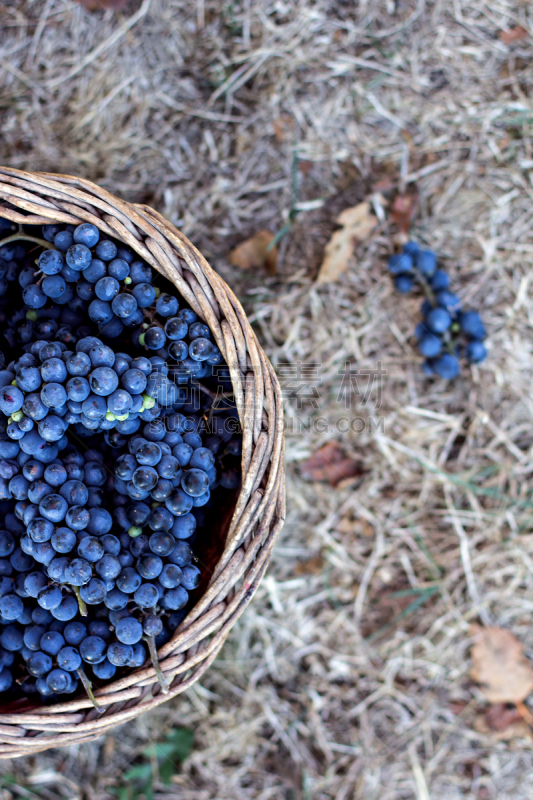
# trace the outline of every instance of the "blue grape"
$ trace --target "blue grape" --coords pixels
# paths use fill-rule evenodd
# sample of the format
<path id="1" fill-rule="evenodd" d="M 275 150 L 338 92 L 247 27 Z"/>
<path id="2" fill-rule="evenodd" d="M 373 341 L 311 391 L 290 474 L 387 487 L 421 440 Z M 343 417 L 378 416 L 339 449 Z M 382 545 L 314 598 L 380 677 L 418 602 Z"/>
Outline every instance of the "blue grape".
<path id="1" fill-rule="evenodd" d="M 129 265 L 124 259 L 116 258 L 109 263 L 108 268 L 108 274 L 118 281 L 123 281 L 129 275 L 130 269 Z"/>
<path id="2" fill-rule="evenodd" d="M 451 326 L 452 320 L 448 311 L 443 308 L 434 308 L 426 315 L 426 323 L 428 328 L 434 333 L 444 333 Z"/>
<path id="3" fill-rule="evenodd" d="M 196 519 L 192 513 L 187 513 L 175 518 L 171 531 L 172 535 L 177 539 L 185 539 L 190 537 L 196 529 Z"/>
<path id="4" fill-rule="evenodd" d="M 205 338 L 210 339 L 211 333 L 209 327 L 203 323 L 197 321 L 191 324 L 189 328 L 188 334 L 190 339 Z"/>
<path id="5" fill-rule="evenodd" d="M 58 494 L 49 494 L 40 502 L 39 507 L 40 514 L 47 519 L 55 523 L 60 522 L 65 516 L 68 506 L 64 498 Z"/>
<path id="6" fill-rule="evenodd" d="M 437 305 L 444 308 L 452 314 L 454 314 L 461 310 L 461 302 L 457 296 L 446 289 L 436 293 L 436 299 Z"/>
<path id="7" fill-rule="evenodd" d="M 105 301 L 109 303 L 117 296 L 120 290 L 120 286 L 117 280 L 110 276 L 106 276 L 99 279 L 95 285 L 95 291 L 96 295 L 101 301 Z"/>
<path id="8" fill-rule="evenodd" d="M 41 286 L 45 295 L 57 301 L 64 295 L 67 289 L 66 283 L 63 277 L 59 275 L 54 275 L 52 276 L 48 276 L 43 279 Z"/>
<path id="9" fill-rule="evenodd" d="M 18 411 L 22 408 L 24 401 L 24 396 L 21 390 L 14 386 L 5 386 L 0 389 L 0 409 L 7 417 Z"/>
<path id="10" fill-rule="evenodd" d="M 479 341 L 475 340 L 469 342 L 466 347 L 466 357 L 469 363 L 480 363 L 485 360 L 487 355 L 487 351 L 485 345 Z"/>
<path id="11" fill-rule="evenodd" d="M 189 352 L 189 348 L 187 344 L 183 341 L 173 341 L 168 348 L 169 356 L 176 361 L 181 362 L 188 358 Z"/>
<path id="12" fill-rule="evenodd" d="M 140 574 L 132 567 L 125 567 L 117 578 L 116 585 L 120 591 L 126 594 L 132 594 L 138 589 L 142 581 Z"/>
<path id="13" fill-rule="evenodd" d="M 428 331 L 419 341 L 419 349 L 422 354 L 423 355 L 430 358 L 437 356 L 440 352 L 442 347 L 441 339 L 436 335 Z"/>
<path id="14" fill-rule="evenodd" d="M 60 232 L 62 228 L 60 224 L 56 223 L 52 223 L 43 225 L 42 230 L 42 234 L 44 239 L 52 243 L 56 234 Z M 0 217 L 0 227 L 3 222 Z"/>
<path id="15" fill-rule="evenodd" d="M 87 627 L 80 621 L 71 621 L 65 627 L 63 633 L 65 639 L 68 644 L 73 646 L 78 647 L 87 635 Z"/>
<path id="16" fill-rule="evenodd" d="M 40 254 L 38 261 L 39 269 L 47 276 L 53 276 L 59 274 L 64 265 L 64 259 L 61 253 L 56 250 L 45 250 Z"/>
<path id="17" fill-rule="evenodd" d="M 118 641 L 120 642 L 114 642 L 107 647 L 107 659 L 111 665 L 121 667 L 129 665 L 133 657 L 133 648 L 129 644 Z"/>
<path id="18" fill-rule="evenodd" d="M 435 273 L 437 262 L 436 254 L 430 250 L 418 250 L 414 256 L 414 262 L 417 269 L 423 276 L 430 277 Z"/>
<path id="19" fill-rule="evenodd" d="M 139 308 L 145 308 L 151 306 L 155 299 L 155 289 L 148 283 L 137 283 L 133 289 L 133 295 L 138 303 Z M 134 270 L 132 264 L 130 275 L 134 283 Z"/>
<path id="20" fill-rule="evenodd" d="M 152 584 L 148 583 L 144 583 L 134 592 L 134 602 L 141 608 L 151 608 L 155 606 L 159 598 L 159 593 L 156 587 Z"/>
<path id="21" fill-rule="evenodd" d="M 118 576 L 122 570 L 122 566 L 117 556 L 110 553 L 105 553 L 97 562 L 95 567 L 97 572 L 100 577 L 106 580 L 113 580 L 118 577 Z"/>
<path id="22" fill-rule="evenodd" d="M 80 596 L 85 603 L 92 605 L 102 603 L 106 596 L 106 585 L 100 578 L 92 577 L 89 582 L 80 587 Z"/>
<path id="23" fill-rule="evenodd" d="M 196 497 L 201 495 L 208 489 L 209 482 L 207 474 L 201 469 L 189 469 L 183 476 L 181 480 L 181 486 L 184 491 L 192 497 Z"/>
<path id="24" fill-rule="evenodd" d="M 144 335 L 144 343 L 147 348 L 153 350 L 159 350 L 166 345 L 166 336 L 164 330 L 156 326 L 153 326 L 146 331 Z"/>
<path id="25" fill-rule="evenodd" d="M 116 257 L 117 253 L 117 247 L 112 241 L 108 240 L 100 240 L 96 246 L 95 251 L 98 258 L 105 262 L 110 261 Z"/>
<path id="26" fill-rule="evenodd" d="M 444 379 L 454 379 L 459 373 L 460 367 L 458 359 L 450 354 L 446 353 L 431 361 L 431 366 L 435 374 Z"/>
<path id="27" fill-rule="evenodd" d="M 71 620 L 78 614 L 78 604 L 75 598 L 72 594 L 68 594 L 57 607 L 51 610 L 52 615 L 58 620 L 66 621 Z"/>
<path id="28" fill-rule="evenodd" d="M 74 586 L 81 586 L 89 582 L 92 576 L 92 569 L 91 565 L 87 560 L 80 558 L 73 559 L 65 570 L 65 581 Z"/>
<path id="29" fill-rule="evenodd" d="M 87 536 L 82 539 L 78 546 L 78 554 L 80 558 L 92 563 L 99 561 L 104 555 L 104 549 L 102 544 L 98 538 L 91 536 Z"/>
<path id="30" fill-rule="evenodd" d="M 108 367 L 97 367 L 90 375 L 89 381 L 91 389 L 96 395 L 103 396 L 107 396 L 113 393 L 118 387 L 119 379 L 115 371 Z"/>
<path id="31" fill-rule="evenodd" d="M 480 340 L 485 338 L 486 332 L 480 316 L 478 312 L 469 310 L 461 313 L 459 317 L 459 322 L 462 330 L 469 338 Z"/>
<path id="32" fill-rule="evenodd" d="M 125 644 L 131 645 L 135 644 L 141 640 L 143 633 L 143 631 L 141 623 L 133 617 L 129 616 L 119 620 L 116 626 L 116 635 L 119 641 Z"/>
<path id="33" fill-rule="evenodd" d="M 88 636 L 82 640 L 79 646 L 79 651 L 81 656 L 84 661 L 90 664 L 97 664 L 104 660 L 107 648 L 105 640 L 98 636 Z"/>
<path id="34" fill-rule="evenodd" d="M 37 600 L 40 606 L 46 610 L 50 610 L 59 606 L 63 598 L 61 590 L 58 586 L 51 585 L 44 588 L 40 591 Z"/>
<path id="35" fill-rule="evenodd" d="M 167 610 L 172 611 L 176 611 L 182 609 L 188 602 L 189 596 L 187 590 L 181 586 L 166 591 L 161 601 L 161 605 Z"/>
<path id="36" fill-rule="evenodd" d="M 121 293 L 116 295 L 112 300 L 111 306 L 113 311 L 116 316 L 122 319 L 127 319 L 137 311 L 138 305 L 135 296 Z"/>
<path id="37" fill-rule="evenodd" d="M 152 279 L 152 270 L 144 262 L 136 261 L 132 261 L 131 254 L 126 254 L 120 247 L 119 249 L 118 256 L 127 260 L 130 265 L 130 275 L 133 284 L 149 283 Z"/>
<path id="38" fill-rule="evenodd" d="M 78 244 L 84 245 L 88 248 L 92 248 L 98 243 L 100 236 L 98 229 L 92 223 L 82 223 L 76 227 L 73 233 L 74 241 Z"/>
<path id="39" fill-rule="evenodd" d="M 7 594 L 0 598 L 0 613 L 4 620 L 13 621 L 17 620 L 21 615 L 24 608 L 24 604 L 21 598 L 15 594 Z"/>
<path id="40" fill-rule="evenodd" d="M 140 557 L 137 562 L 137 568 L 139 575 L 148 580 L 152 580 L 158 577 L 162 570 L 163 566 L 163 561 L 159 556 L 152 554 L 147 554 Z"/>
<path id="41" fill-rule="evenodd" d="M 449 276 L 443 270 L 437 269 L 433 274 L 430 280 L 430 285 L 433 291 L 437 292 L 448 288 L 450 283 Z"/>
<path id="42" fill-rule="evenodd" d="M 29 658 L 26 665 L 29 674 L 35 677 L 41 677 L 48 674 L 52 668 L 53 664 L 51 657 L 48 654 L 38 651 Z"/>
<path id="43" fill-rule="evenodd" d="M 65 404 L 68 398 L 65 388 L 59 383 L 55 382 L 52 382 L 45 385 L 40 392 L 40 397 L 43 404 L 49 408 L 58 408 Z"/>
<path id="44" fill-rule="evenodd" d="M 146 635 L 151 637 L 159 635 L 163 629 L 163 623 L 161 619 L 154 614 L 148 614 L 143 620 L 143 630 Z"/>
<path id="45" fill-rule="evenodd" d="M 96 677 L 103 680 L 107 681 L 114 677 L 116 670 L 116 666 L 112 664 L 106 657 L 102 662 L 93 665 L 93 671 Z"/>
<path id="46" fill-rule="evenodd" d="M 67 645 L 60 649 L 57 654 L 57 659 L 58 667 L 64 670 L 71 672 L 78 670 L 81 666 L 82 660 L 78 650 L 74 646 Z"/>
<path id="47" fill-rule="evenodd" d="M 66 257 L 67 265 L 72 269 L 80 272 L 88 267 L 93 259 L 89 248 L 83 244 L 74 244 L 67 250 Z"/>
<path id="48" fill-rule="evenodd" d="M 95 322 L 99 324 L 107 324 L 113 319 L 114 315 L 111 305 L 106 301 L 97 298 L 90 303 L 88 310 L 89 317 Z"/>
<path id="49" fill-rule="evenodd" d="M 188 565 L 183 568 L 181 585 L 186 589 L 190 591 L 194 590 L 199 584 L 201 575 L 200 571 L 196 566 L 192 565 Z"/>
<path id="50" fill-rule="evenodd" d="M 411 276 L 407 274 L 402 274 L 395 277 L 394 281 L 394 285 L 397 291 L 404 294 L 411 292 L 414 286 L 414 282 Z M 191 357 L 194 357 L 192 353 L 191 351 Z"/>
<path id="51" fill-rule="evenodd" d="M 40 649 L 44 652 L 52 656 L 56 656 L 59 651 L 65 644 L 64 638 L 60 632 L 51 630 L 44 633 L 41 638 L 40 643 Z"/>
<path id="52" fill-rule="evenodd" d="M 176 588 L 180 584 L 182 576 L 182 570 L 177 564 L 167 563 L 163 568 L 159 576 L 159 580 L 162 586 L 166 589 Z"/>

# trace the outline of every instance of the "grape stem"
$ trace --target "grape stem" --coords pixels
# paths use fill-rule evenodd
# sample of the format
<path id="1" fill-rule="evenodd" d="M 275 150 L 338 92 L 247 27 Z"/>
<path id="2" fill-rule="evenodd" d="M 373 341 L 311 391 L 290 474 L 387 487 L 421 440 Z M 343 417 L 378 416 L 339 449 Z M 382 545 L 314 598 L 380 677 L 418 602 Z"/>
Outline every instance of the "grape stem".
<path id="1" fill-rule="evenodd" d="M 0 246 L 13 242 L 22 240 L 32 242 L 41 246 L 47 249 L 58 250 L 52 243 L 42 239 L 28 235 L 20 231 L 4 239 L 0 240 Z"/>
<path id="2" fill-rule="evenodd" d="M 163 693 L 167 694 L 170 690 L 170 686 L 161 669 L 159 662 L 154 636 L 144 636 L 146 642 L 147 642 L 153 667 L 157 677 Z"/>
<path id="3" fill-rule="evenodd" d="M 415 275 L 415 277 L 419 282 L 421 284 L 426 297 L 434 308 L 437 307 L 435 295 L 429 284 L 422 275 Z M 455 356 L 455 343 L 459 340 L 457 339 L 453 340 L 448 329 L 443 335 L 443 342 L 448 353 Z"/>
<path id="4" fill-rule="evenodd" d="M 103 711 L 102 707 L 100 706 L 95 697 L 92 689 L 92 685 L 90 681 L 87 677 L 82 667 L 78 667 L 77 673 L 84 687 L 91 702 L 95 708 L 101 712 Z"/>
<path id="5" fill-rule="evenodd" d="M 88 614 L 87 607 L 85 603 L 81 597 L 80 590 L 78 586 L 74 586 L 74 592 L 76 596 L 81 616 L 87 616 Z"/>

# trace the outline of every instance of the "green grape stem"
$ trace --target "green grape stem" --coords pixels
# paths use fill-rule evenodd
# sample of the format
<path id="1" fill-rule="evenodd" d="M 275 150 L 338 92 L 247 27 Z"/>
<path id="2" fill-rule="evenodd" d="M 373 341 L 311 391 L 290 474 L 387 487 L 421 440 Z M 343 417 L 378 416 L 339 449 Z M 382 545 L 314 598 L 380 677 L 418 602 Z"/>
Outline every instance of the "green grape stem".
<path id="1" fill-rule="evenodd" d="M 79 609 L 82 616 L 87 616 L 88 614 L 87 607 L 81 596 L 79 587 L 74 586 L 74 591 L 78 604 Z"/>
<path id="2" fill-rule="evenodd" d="M 82 667 L 78 667 L 77 673 L 84 687 L 91 702 L 95 708 L 100 711 L 104 711 L 97 701 L 95 697 L 92 689 L 92 685 L 90 681 L 87 677 Z"/>
<path id="3" fill-rule="evenodd" d="M 170 688 L 169 684 L 161 669 L 159 661 L 154 636 L 144 636 L 146 642 L 147 642 L 153 667 L 154 669 L 163 693 L 167 694 L 169 692 Z"/>

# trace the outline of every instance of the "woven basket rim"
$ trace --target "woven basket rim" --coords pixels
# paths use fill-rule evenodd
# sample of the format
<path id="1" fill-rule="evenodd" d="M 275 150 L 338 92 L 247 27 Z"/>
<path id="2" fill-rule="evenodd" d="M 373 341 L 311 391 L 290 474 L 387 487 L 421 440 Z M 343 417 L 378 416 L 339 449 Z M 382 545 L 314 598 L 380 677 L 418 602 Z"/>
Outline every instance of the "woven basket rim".
<path id="1" fill-rule="evenodd" d="M 160 665 L 171 687 L 167 695 L 162 693 L 152 666 L 144 666 L 94 692 L 105 710 L 100 714 L 85 696 L 70 701 L 19 711 L 0 712 L 0 758 L 20 757 L 52 747 L 88 741 L 185 691 L 202 675 L 215 658 L 233 626 L 251 600 L 268 565 L 272 549 L 285 519 L 284 435 L 282 394 L 275 373 L 234 293 L 189 240 L 157 211 L 143 204 L 133 204 L 120 199 L 90 181 L 72 176 L 48 173 L 32 173 L 0 166 L 0 215 L 19 223 L 38 225 L 53 221 L 77 224 L 90 221 L 102 232 L 130 246 L 142 259 L 171 282 L 210 329 L 230 369 L 237 410 L 243 431 L 242 484 L 227 532 L 225 546 L 207 588 L 170 639 L 159 651 Z"/>

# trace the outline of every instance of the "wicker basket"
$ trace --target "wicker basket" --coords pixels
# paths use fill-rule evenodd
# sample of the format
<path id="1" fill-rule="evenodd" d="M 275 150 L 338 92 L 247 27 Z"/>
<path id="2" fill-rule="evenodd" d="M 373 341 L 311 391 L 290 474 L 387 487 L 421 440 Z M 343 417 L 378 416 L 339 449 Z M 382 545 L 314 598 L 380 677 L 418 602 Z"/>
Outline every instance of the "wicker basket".
<path id="1" fill-rule="evenodd" d="M 94 692 L 104 712 L 98 712 L 86 697 L 51 705 L 0 713 L 0 758 L 25 756 L 51 747 L 89 741 L 184 691 L 200 678 L 214 660 L 230 630 L 249 603 L 269 563 L 272 548 L 285 518 L 282 399 L 277 379 L 235 295 L 188 240 L 152 208 L 122 201 L 90 182 L 70 176 L 26 172 L 0 167 L 0 215 L 19 223 L 40 225 L 52 221 L 75 224 L 91 222 L 107 235 L 120 240 L 137 252 L 141 258 L 173 283 L 192 308 L 209 326 L 230 368 L 237 409 L 243 430 L 242 487 L 235 503 L 219 524 L 206 587 L 191 611 L 159 654 L 161 667 L 170 685 L 170 693 L 163 694 L 152 667 L 144 667 Z"/>

